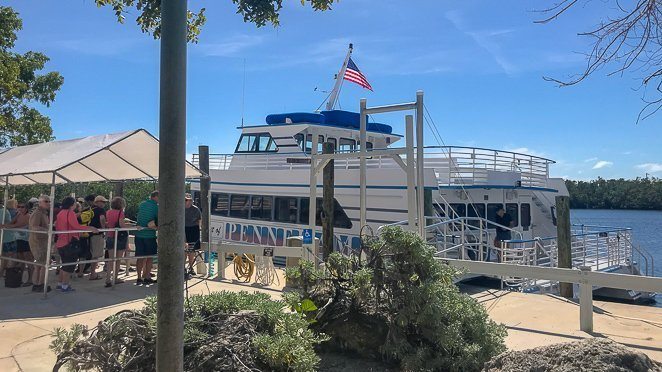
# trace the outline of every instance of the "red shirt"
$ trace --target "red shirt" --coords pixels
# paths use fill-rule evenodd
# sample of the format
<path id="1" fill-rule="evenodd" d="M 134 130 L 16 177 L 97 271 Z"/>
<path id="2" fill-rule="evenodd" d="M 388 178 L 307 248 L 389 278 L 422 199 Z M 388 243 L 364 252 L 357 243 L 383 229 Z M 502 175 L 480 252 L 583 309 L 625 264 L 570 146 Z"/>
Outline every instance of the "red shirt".
<path id="1" fill-rule="evenodd" d="M 106 214 L 107 228 L 111 228 L 120 227 L 119 221 L 124 218 L 124 212 L 121 210 L 111 209 L 106 212 Z M 112 232 L 107 232 L 106 235 L 108 237 L 114 237 L 115 233 L 114 231 Z"/>
<path id="2" fill-rule="evenodd" d="M 67 209 L 63 209 L 58 213 L 57 218 L 55 224 L 55 231 L 82 230 L 90 230 L 87 226 L 80 225 L 78 221 L 75 213 L 71 210 Z M 60 248 L 64 247 L 69 244 L 72 239 L 79 239 L 79 233 L 65 233 L 63 234 L 57 234 L 56 248 Z"/>

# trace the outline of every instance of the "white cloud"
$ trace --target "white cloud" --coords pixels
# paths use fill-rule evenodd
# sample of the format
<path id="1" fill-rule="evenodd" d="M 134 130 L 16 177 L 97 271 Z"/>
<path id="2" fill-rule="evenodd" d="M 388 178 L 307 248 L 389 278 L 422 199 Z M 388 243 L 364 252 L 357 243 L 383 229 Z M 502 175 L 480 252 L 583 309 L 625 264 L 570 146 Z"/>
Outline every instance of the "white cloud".
<path id="1" fill-rule="evenodd" d="M 262 36 L 254 35 L 239 34 L 216 43 L 210 43 L 200 44 L 198 47 L 202 53 L 208 56 L 221 57 L 227 57 L 234 56 L 246 49 L 261 44 L 264 39 Z"/>
<path id="2" fill-rule="evenodd" d="M 479 30 L 468 30 L 465 20 L 461 12 L 454 10 L 445 12 L 445 18 L 459 31 L 472 38 L 477 45 L 489 53 L 500 68 L 508 75 L 518 72 L 519 69 L 505 57 L 499 38 L 515 32 L 511 29 Z"/>
<path id="3" fill-rule="evenodd" d="M 651 173 L 658 172 L 662 172 L 662 163 L 643 163 L 645 164 L 640 164 L 636 166 L 636 168 L 644 170 Z"/>
<path id="4" fill-rule="evenodd" d="M 609 161 L 601 160 L 597 162 L 596 162 L 592 169 L 600 169 L 608 167 L 611 167 L 613 164 L 613 162 Z"/>
<path id="5" fill-rule="evenodd" d="M 596 157 L 590 157 L 592 158 L 585 159 L 584 162 L 588 162 L 587 163 L 596 161 L 597 160 L 599 159 Z"/>

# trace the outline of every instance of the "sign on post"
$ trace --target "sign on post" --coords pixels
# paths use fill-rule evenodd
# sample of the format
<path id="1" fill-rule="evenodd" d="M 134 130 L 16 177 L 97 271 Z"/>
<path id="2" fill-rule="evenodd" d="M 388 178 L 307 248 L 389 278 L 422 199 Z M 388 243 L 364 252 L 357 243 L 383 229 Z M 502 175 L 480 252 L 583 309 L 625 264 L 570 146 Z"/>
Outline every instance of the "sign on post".
<path id="1" fill-rule="evenodd" d="M 264 247 L 263 250 L 263 256 L 268 257 L 273 257 L 273 247 Z"/>
<path id="2" fill-rule="evenodd" d="M 303 250 L 302 255 L 306 260 L 313 260 L 314 250 L 313 237 L 313 233 L 312 229 L 303 229 L 302 236 L 302 246 Z"/>
<path id="3" fill-rule="evenodd" d="M 304 245 L 309 244 L 313 245 L 313 240 L 312 229 L 304 229 L 303 232 L 303 240 L 302 242 Z"/>

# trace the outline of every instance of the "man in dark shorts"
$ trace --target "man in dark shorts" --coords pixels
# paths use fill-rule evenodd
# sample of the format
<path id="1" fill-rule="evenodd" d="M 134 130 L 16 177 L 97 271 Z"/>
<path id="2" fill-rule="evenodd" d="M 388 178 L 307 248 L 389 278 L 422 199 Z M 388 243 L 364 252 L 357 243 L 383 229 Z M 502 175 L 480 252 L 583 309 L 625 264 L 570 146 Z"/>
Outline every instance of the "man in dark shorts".
<path id="1" fill-rule="evenodd" d="M 512 218 L 505 210 L 502 205 L 497 211 L 495 221 L 497 225 L 496 228 L 496 236 L 494 240 L 494 245 L 497 249 L 497 252 L 500 252 L 500 249 L 503 248 L 503 241 L 511 240 L 511 231 L 504 227 L 512 228 L 514 226 L 514 222 Z M 500 255 L 501 254 L 497 253 L 497 258 L 498 256 L 500 262 Z M 489 261 L 489 251 L 487 260 Z"/>
<path id="2" fill-rule="evenodd" d="M 200 234 L 201 212 L 199 208 L 193 204 L 191 194 L 187 193 L 185 196 L 185 233 L 187 246 L 196 250 L 200 250 Z M 194 252 L 187 251 L 187 253 L 189 264 L 189 275 L 196 275 L 193 265 L 195 265 L 196 253 Z"/>
<path id="3" fill-rule="evenodd" d="M 157 254 L 157 237 L 156 235 L 158 223 L 158 201 L 159 195 L 158 191 L 154 191 L 150 194 L 150 198 L 139 205 L 137 216 L 137 225 L 143 228 L 135 233 L 135 255 L 137 258 L 136 262 L 137 278 L 136 284 L 151 284 L 157 282 L 151 278 L 152 261 L 152 257 L 140 258 L 146 256 L 153 256 Z"/>

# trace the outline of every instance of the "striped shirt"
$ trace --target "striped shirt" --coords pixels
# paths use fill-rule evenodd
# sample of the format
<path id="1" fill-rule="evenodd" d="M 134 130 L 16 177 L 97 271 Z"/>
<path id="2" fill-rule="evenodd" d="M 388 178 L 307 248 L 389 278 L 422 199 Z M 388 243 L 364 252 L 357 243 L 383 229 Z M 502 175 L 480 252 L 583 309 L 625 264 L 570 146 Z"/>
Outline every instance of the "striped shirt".
<path id="1" fill-rule="evenodd" d="M 136 220 L 137 220 L 137 225 L 143 227 L 147 228 L 150 221 L 154 221 L 158 225 L 157 221 L 158 215 L 158 204 L 153 199 L 148 199 L 140 204 L 139 207 Z M 156 230 L 150 229 L 144 229 L 136 232 L 135 236 L 139 238 L 156 238 Z"/>

